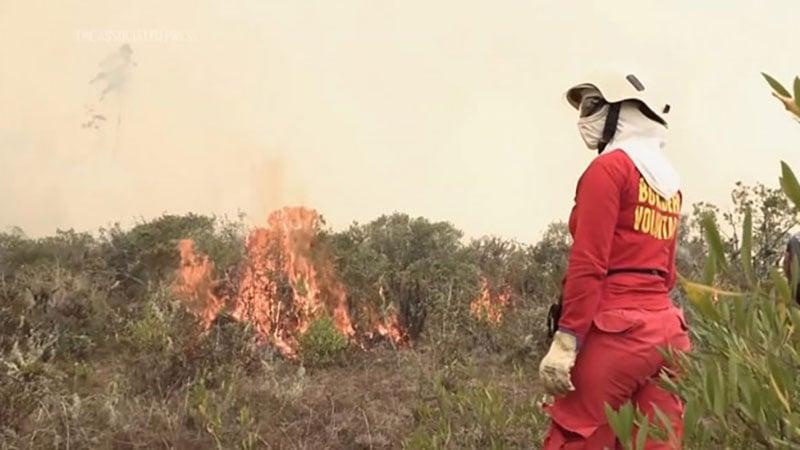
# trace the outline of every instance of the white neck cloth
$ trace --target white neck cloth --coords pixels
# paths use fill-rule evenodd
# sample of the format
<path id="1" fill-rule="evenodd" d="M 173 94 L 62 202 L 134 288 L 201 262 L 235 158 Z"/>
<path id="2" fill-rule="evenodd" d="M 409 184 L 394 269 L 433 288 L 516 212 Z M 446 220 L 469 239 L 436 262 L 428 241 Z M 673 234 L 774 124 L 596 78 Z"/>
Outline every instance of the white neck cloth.
<path id="1" fill-rule="evenodd" d="M 647 117 L 639 110 L 638 105 L 631 102 L 622 102 L 616 133 L 606 147 L 610 151 L 620 150 L 626 153 L 651 188 L 665 199 L 670 199 L 679 191 L 681 182 L 678 174 L 664 153 L 663 149 L 666 145 L 666 136 L 667 128 L 659 123 Z"/>

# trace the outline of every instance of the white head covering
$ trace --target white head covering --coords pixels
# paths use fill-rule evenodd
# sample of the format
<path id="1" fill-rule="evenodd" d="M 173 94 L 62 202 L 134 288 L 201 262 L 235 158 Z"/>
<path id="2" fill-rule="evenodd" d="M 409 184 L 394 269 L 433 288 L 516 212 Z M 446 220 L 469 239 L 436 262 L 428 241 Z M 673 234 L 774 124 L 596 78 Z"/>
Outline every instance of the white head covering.
<path id="1" fill-rule="evenodd" d="M 681 182 L 678 174 L 666 156 L 663 150 L 666 145 L 667 127 L 645 116 L 634 102 L 623 102 L 621 106 L 617 128 L 613 138 L 606 147 L 609 151 L 622 151 L 627 154 L 650 187 L 665 199 L 670 199 L 679 191 Z"/>

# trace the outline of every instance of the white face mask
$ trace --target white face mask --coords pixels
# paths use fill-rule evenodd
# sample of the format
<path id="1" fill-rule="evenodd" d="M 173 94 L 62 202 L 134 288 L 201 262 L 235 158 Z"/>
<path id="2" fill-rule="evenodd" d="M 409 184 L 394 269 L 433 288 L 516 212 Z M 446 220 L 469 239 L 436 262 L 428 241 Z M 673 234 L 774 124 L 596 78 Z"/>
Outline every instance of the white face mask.
<path id="1" fill-rule="evenodd" d="M 588 149 L 593 150 L 597 150 L 602 136 L 605 125 L 607 115 L 608 115 L 609 106 L 606 104 L 599 110 L 590 116 L 579 118 L 577 124 L 579 132 Z"/>

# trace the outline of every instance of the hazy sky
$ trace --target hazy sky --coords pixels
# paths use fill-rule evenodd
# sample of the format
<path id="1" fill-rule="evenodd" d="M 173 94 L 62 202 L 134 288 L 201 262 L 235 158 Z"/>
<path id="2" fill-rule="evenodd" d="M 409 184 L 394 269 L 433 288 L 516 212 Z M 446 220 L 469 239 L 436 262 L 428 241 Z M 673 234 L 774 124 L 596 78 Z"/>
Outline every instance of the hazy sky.
<path id="1" fill-rule="evenodd" d="M 786 82 L 800 71 L 797 27 L 800 11 L 797 1 L 493 1 L 304 1 L 300 0 L 202 1 L 0 1 L 0 230 L 17 225 L 33 236 L 53 232 L 57 227 L 84 230 L 168 212 L 248 213 L 254 223 L 263 222 L 269 209 L 289 203 L 317 207 L 336 229 L 395 211 L 451 221 L 471 236 L 492 234 L 534 242 L 550 221 L 568 217 L 577 178 L 592 157 L 577 134 L 574 114 L 560 98 L 564 90 L 596 66 L 629 64 L 649 85 L 661 87 L 672 98 L 669 153 L 682 175 L 687 202 L 706 200 L 725 204 L 734 181 L 777 183 L 780 159 L 800 162 L 800 129 L 771 98 L 759 71 L 767 71 Z M 98 102 L 98 84 L 89 85 L 101 60 L 128 42 L 136 62 L 122 88 Z M 109 120 L 100 130 L 82 129 L 88 105 L 99 109 Z"/>

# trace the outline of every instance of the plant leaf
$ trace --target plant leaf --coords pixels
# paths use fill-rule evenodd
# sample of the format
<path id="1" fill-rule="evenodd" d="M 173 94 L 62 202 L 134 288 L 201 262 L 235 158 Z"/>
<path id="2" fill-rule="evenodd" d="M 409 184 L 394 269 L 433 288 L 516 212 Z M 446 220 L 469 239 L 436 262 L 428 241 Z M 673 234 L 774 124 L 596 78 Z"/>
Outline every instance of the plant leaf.
<path id="1" fill-rule="evenodd" d="M 752 239 L 753 235 L 752 228 L 752 210 L 748 207 L 745 215 L 743 227 L 741 253 L 740 257 L 741 257 L 742 268 L 744 272 L 748 285 L 751 286 L 754 284 L 754 277 L 752 259 Z"/>
<path id="2" fill-rule="evenodd" d="M 800 208 L 800 184 L 792 170 L 786 162 L 782 161 L 781 163 L 782 173 L 780 180 L 780 184 L 784 192 L 787 196 L 797 208 Z"/>
<path id="3" fill-rule="evenodd" d="M 709 247 L 710 251 L 714 253 L 715 259 L 721 268 L 725 269 L 727 265 L 725 258 L 725 254 L 721 236 L 714 217 L 710 214 L 708 214 L 703 217 L 702 222 L 703 227 Z"/>
<path id="4" fill-rule="evenodd" d="M 728 360 L 728 364 L 727 371 L 729 392 L 728 394 L 730 399 L 733 404 L 738 403 L 739 399 L 739 392 L 738 367 L 737 360 L 732 355 Z"/>
<path id="5" fill-rule="evenodd" d="M 714 378 L 713 377 L 714 395 L 713 410 L 719 420 L 725 425 L 725 416 L 727 404 L 726 393 L 725 378 L 723 374 L 722 368 L 720 365 L 716 365 L 716 372 Z"/>
<path id="6" fill-rule="evenodd" d="M 636 436 L 635 449 L 638 450 L 645 450 L 645 442 L 648 436 L 650 424 L 650 422 L 647 416 L 644 416 L 639 428 Z"/>
<path id="7" fill-rule="evenodd" d="M 717 267 L 716 262 L 715 253 L 709 252 L 706 258 L 703 273 L 703 283 L 709 286 L 713 286 L 715 281 Z"/>
<path id="8" fill-rule="evenodd" d="M 793 84 L 794 98 L 795 105 L 797 105 L 799 109 L 800 107 L 800 77 L 795 77 Z"/>
<path id="9" fill-rule="evenodd" d="M 783 87 L 781 83 L 766 73 L 762 72 L 762 75 L 768 83 L 773 90 L 777 93 L 783 96 L 788 97 L 791 95 L 786 88 Z"/>
<path id="10" fill-rule="evenodd" d="M 630 402 L 628 402 L 615 411 L 607 402 L 605 405 L 605 413 L 609 423 L 617 438 L 626 450 L 631 449 L 633 444 L 632 441 L 632 435 L 634 423 L 634 419 L 633 408 Z"/>
<path id="11" fill-rule="evenodd" d="M 800 279 L 800 255 L 792 255 L 792 259 L 790 262 L 790 269 L 791 279 L 790 283 L 791 293 L 791 299 L 797 299 L 798 288 L 799 290 L 798 282 Z"/>
<path id="12" fill-rule="evenodd" d="M 745 297 L 744 293 L 723 290 L 697 283 L 691 282 L 680 276 L 679 279 L 680 283 L 689 300 L 692 304 L 702 315 L 715 321 L 722 321 L 722 316 L 719 310 L 713 303 L 723 297 Z"/>
<path id="13" fill-rule="evenodd" d="M 773 268 L 770 272 L 771 277 L 780 300 L 783 304 L 787 305 L 791 303 L 791 289 L 786 279 L 777 269 Z"/>
<path id="14" fill-rule="evenodd" d="M 679 280 L 682 286 L 688 295 L 711 294 L 714 299 L 717 300 L 721 297 L 737 297 L 742 298 L 746 296 L 745 293 L 720 289 L 702 284 L 689 281 L 682 277 Z"/>
<path id="15" fill-rule="evenodd" d="M 679 441 L 674 428 L 671 420 L 658 406 L 654 404 L 653 406 L 655 415 L 660 425 L 656 425 L 660 428 L 664 430 L 667 436 L 667 442 L 674 445 L 676 448 Z"/>
<path id="16" fill-rule="evenodd" d="M 685 435 L 690 436 L 695 434 L 697 429 L 700 425 L 700 421 L 701 413 L 697 398 L 690 398 L 686 403 L 683 422 Z"/>
<path id="17" fill-rule="evenodd" d="M 791 406 L 786 396 L 779 386 L 773 374 L 771 373 L 769 374 L 771 385 L 776 395 L 782 406 L 783 406 L 787 413 L 791 413 Z"/>

